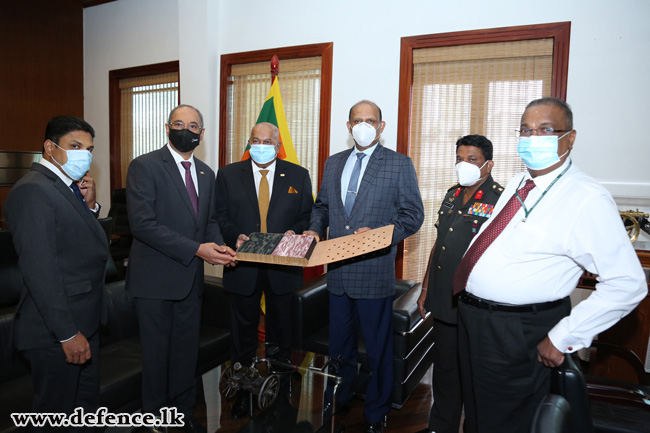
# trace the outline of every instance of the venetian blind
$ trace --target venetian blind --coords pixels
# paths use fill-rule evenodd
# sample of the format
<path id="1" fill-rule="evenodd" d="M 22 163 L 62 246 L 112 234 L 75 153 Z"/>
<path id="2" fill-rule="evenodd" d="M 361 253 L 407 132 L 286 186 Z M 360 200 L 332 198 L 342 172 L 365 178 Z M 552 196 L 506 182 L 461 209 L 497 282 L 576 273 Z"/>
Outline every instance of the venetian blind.
<path id="1" fill-rule="evenodd" d="M 128 78 L 119 80 L 121 104 L 120 138 L 121 142 L 121 185 L 125 188 L 128 165 L 134 158 L 159 148 L 166 143 L 166 132 L 164 125 L 170 112 L 179 102 L 179 87 L 178 72 Z"/>
<path id="2" fill-rule="evenodd" d="M 313 194 L 317 192 L 319 140 L 320 93 L 321 79 L 321 56 L 306 58 L 281 60 L 279 74 L 281 95 L 290 133 L 300 164 L 309 171 L 312 181 Z M 242 64 L 232 66 L 227 95 L 228 125 L 226 146 L 227 164 L 241 160 L 252 128 L 255 124 L 271 86 L 270 61 Z"/>
<path id="3" fill-rule="evenodd" d="M 494 148 L 492 177 L 504 186 L 512 176 L 525 168 L 516 151 L 518 137 L 514 131 L 519 128 L 520 118 L 527 103 L 539 97 L 550 96 L 553 58 L 553 39 L 541 39 L 417 49 L 413 51 L 413 77 L 410 140 L 410 155 L 415 164 L 425 211 L 425 221 L 419 232 L 406 240 L 403 278 L 422 281 L 437 233 L 434 225 L 437 219 L 437 212 L 448 189 L 456 183 L 455 164 L 455 144 L 458 138 L 470 134 L 484 135 L 492 141 Z"/>

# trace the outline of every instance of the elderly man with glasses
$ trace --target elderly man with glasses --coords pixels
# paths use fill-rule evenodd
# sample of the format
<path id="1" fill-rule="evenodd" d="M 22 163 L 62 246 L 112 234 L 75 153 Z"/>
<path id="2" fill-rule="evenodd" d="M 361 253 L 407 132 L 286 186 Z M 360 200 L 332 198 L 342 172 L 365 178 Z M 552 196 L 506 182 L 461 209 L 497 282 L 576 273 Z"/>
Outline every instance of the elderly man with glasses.
<path id="1" fill-rule="evenodd" d="M 529 432 L 536 408 L 550 389 L 551 368 L 563 363 L 565 355 L 589 346 L 595 335 L 610 327 L 635 308 L 647 293 L 647 286 L 641 266 L 628 238 L 614 201 L 604 188 L 578 168 L 570 156 L 576 138 L 570 106 L 556 98 L 544 98 L 530 102 L 522 116 L 518 152 L 528 169 L 511 180 L 497 203 L 492 217 L 483 225 L 464 256 L 454 277 L 454 293 L 459 293 L 459 341 L 466 420 L 472 431 L 489 432 Z M 599 275 L 595 293 L 571 310 L 569 297 L 585 270 Z"/>
<path id="2" fill-rule="evenodd" d="M 207 431 L 192 416 L 196 395 L 195 376 L 199 344 L 199 332 L 204 279 L 204 263 L 228 265 L 234 264 L 234 250 L 225 246 L 216 217 L 214 171 L 192 154 L 204 136 L 203 117 L 197 109 L 188 105 L 180 105 L 171 111 L 166 127 L 169 142 L 161 148 L 137 158 L 130 164 L 127 177 L 127 202 L 130 226 L 134 237 L 127 269 L 126 288 L 135 299 L 142 347 L 143 375 L 142 387 L 143 413 L 157 413 L 163 407 L 175 407 L 184 417 L 185 432 L 203 432 Z M 151 427 L 150 431 L 158 431 L 156 427 Z"/>

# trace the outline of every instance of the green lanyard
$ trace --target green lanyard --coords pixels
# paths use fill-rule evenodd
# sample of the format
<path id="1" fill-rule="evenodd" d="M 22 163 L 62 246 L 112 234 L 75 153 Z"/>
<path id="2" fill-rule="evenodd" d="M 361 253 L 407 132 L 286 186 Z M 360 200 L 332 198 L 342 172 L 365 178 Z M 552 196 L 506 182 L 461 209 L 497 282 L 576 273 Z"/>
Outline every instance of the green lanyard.
<path id="1" fill-rule="evenodd" d="M 525 216 L 522 220 L 522 222 L 526 222 L 527 218 L 540 201 L 557 181 L 565 174 L 572 164 L 572 160 L 570 160 L 568 165 L 550 184 L 543 192 L 541 196 L 537 200 L 529 210 L 526 206 L 523 201 L 519 196 L 518 191 L 521 187 L 522 181 L 523 183 L 524 178 L 522 178 L 515 194 L 525 212 Z"/>

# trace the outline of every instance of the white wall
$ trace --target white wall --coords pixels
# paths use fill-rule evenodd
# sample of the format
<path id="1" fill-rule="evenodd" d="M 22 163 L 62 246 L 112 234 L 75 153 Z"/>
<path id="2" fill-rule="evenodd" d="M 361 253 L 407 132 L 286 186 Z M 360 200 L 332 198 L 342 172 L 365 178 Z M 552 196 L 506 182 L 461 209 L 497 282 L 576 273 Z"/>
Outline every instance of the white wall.
<path id="1" fill-rule="evenodd" d="M 94 173 L 99 184 L 99 200 L 109 203 L 108 144 L 108 70 L 180 59 L 181 100 L 200 108 L 206 117 L 207 130 L 199 155 L 216 169 L 218 165 L 218 131 L 219 63 L 221 54 L 311 43 L 334 42 L 331 144 L 331 154 L 350 146 L 345 125 L 349 106 L 361 99 L 372 99 L 381 106 L 387 125 L 384 135 L 384 145 L 395 149 L 398 95 L 400 38 L 405 36 L 565 21 L 572 21 L 567 101 L 573 106 L 578 136 L 573 156 L 579 166 L 608 187 L 616 197 L 650 211 L 650 144 L 645 130 L 650 116 L 650 83 L 647 72 L 650 68 L 650 0 L 548 0 L 544 2 L 467 0 L 462 2 L 444 0 L 331 0 L 324 2 L 297 0 L 120 0 L 84 10 L 85 113 L 86 118 L 97 130 Z"/>

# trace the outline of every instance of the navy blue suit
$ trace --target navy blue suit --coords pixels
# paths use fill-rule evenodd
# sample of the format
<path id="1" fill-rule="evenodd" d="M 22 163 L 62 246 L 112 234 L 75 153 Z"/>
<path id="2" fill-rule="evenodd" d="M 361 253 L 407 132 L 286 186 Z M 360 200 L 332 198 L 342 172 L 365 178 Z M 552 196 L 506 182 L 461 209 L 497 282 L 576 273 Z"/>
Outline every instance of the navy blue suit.
<path id="1" fill-rule="evenodd" d="M 326 162 L 322 183 L 310 220 L 310 229 L 324 236 L 328 226 L 330 239 L 352 234 L 355 230 L 364 227 L 377 228 L 391 224 L 395 225 L 391 247 L 372 253 L 328 265 L 327 283 L 330 294 L 330 356 L 343 358 L 348 366 L 341 373 L 345 381 L 339 397 L 340 402 L 344 403 L 351 398 L 351 384 L 357 371 L 351 364 L 357 365 L 357 320 L 362 333 L 372 374 L 366 393 L 364 412 L 367 422 L 380 422 L 390 409 L 393 383 L 392 302 L 395 291 L 395 260 L 398 243 L 418 231 L 424 219 L 424 212 L 416 175 L 411 159 L 377 144 L 359 184 L 357 196 L 349 218 L 346 214 L 341 197 L 341 182 L 343 170 L 352 149 L 331 156 Z"/>

